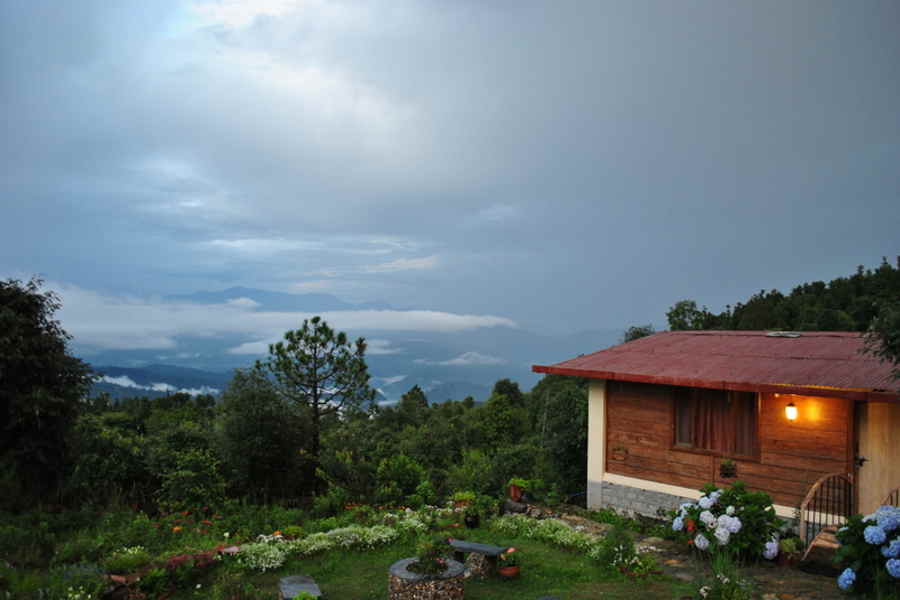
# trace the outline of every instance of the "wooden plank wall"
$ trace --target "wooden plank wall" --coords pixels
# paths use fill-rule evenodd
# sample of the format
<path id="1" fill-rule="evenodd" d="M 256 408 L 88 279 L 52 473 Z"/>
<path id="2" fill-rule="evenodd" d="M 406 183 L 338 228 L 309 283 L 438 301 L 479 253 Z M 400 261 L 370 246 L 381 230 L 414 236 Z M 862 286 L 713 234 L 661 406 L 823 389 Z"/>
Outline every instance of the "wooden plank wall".
<path id="1" fill-rule="evenodd" d="M 761 394 L 759 418 L 760 450 L 759 460 L 736 460 L 738 476 L 750 488 L 767 492 L 778 505 L 798 506 L 808 489 L 822 474 L 834 472 L 851 472 L 852 402 L 845 399 Z M 607 396 L 607 472 L 696 489 L 711 481 L 722 487 L 734 480 L 719 478 L 720 457 L 673 448 L 674 436 L 673 387 L 610 381 Z M 794 401 L 800 414 L 796 421 L 788 422 L 784 415 L 784 405 Z"/>

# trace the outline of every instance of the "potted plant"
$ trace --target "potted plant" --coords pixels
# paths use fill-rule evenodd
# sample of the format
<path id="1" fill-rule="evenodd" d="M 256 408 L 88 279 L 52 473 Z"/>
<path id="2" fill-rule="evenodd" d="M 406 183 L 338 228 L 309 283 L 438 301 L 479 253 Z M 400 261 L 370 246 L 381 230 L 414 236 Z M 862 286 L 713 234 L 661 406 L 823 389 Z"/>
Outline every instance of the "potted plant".
<path id="1" fill-rule="evenodd" d="M 781 566 L 792 566 L 798 562 L 801 552 L 800 537 L 784 537 L 779 542 L 779 547 L 778 564 Z"/>
<path id="2" fill-rule="evenodd" d="M 455 508 L 464 508 L 471 505 L 476 500 L 476 494 L 472 491 L 459 491 L 452 494 L 451 499 Z"/>
<path id="3" fill-rule="evenodd" d="M 528 488 L 528 480 L 517 477 L 512 477 L 508 483 L 508 494 L 511 501 L 520 502 L 523 492 Z"/>
<path id="4" fill-rule="evenodd" d="M 736 477 L 737 473 L 736 465 L 734 461 L 726 458 L 720 462 L 720 476 L 723 478 L 731 478 Z"/>
<path id="5" fill-rule="evenodd" d="M 499 557 L 497 573 L 505 579 L 511 579 L 519 576 L 520 572 L 520 553 L 515 547 L 510 547 L 503 553 Z"/>

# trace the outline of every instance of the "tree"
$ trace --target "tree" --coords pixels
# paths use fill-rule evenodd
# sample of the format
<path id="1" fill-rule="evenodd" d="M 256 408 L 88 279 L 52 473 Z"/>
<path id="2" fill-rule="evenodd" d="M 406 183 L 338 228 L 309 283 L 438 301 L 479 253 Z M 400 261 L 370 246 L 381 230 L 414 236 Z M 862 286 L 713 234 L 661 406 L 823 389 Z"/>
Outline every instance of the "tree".
<path id="1" fill-rule="evenodd" d="M 10 465 L 27 492 L 35 496 L 44 496 L 60 489 L 65 466 L 66 452 L 66 435 L 78 415 L 80 402 L 86 394 L 91 380 L 89 365 L 68 354 L 67 343 L 70 337 L 52 317 L 62 304 L 53 292 L 41 292 L 42 280 L 33 277 L 27 284 L 11 279 L 0 282 L 0 461 Z"/>
<path id="2" fill-rule="evenodd" d="M 320 453 L 320 442 L 323 418 L 337 413 L 346 407 L 358 407 L 364 402 L 374 399 L 374 391 L 368 386 L 369 376 L 364 358 L 366 347 L 365 339 L 359 338 L 352 346 L 344 332 L 335 333 L 318 315 L 304 322 L 300 329 L 286 332 L 283 341 L 269 346 L 269 358 L 264 362 L 257 362 L 257 368 L 262 369 L 272 375 L 274 387 L 281 397 L 307 411 L 310 424 L 309 456 L 310 460 L 308 479 L 314 482 L 314 490 L 318 492 L 318 470 Z"/>
<path id="3" fill-rule="evenodd" d="M 293 493 L 302 458 L 301 453 L 305 430 L 295 408 L 277 393 L 270 379 L 261 371 L 254 369 L 237 369 L 223 396 L 221 431 L 221 451 L 232 485 L 257 501 L 268 502 L 274 498 L 287 498 Z"/>
<path id="4" fill-rule="evenodd" d="M 892 373 L 895 379 L 900 380 L 900 302 L 894 301 L 882 305 L 877 315 L 872 321 L 869 329 L 865 336 L 865 352 L 893 365 Z"/>
<path id="5" fill-rule="evenodd" d="M 696 301 L 692 300 L 680 300 L 668 310 L 666 314 L 670 329 L 671 331 L 684 330 L 696 330 L 703 329 L 705 320 L 709 313 L 706 308 L 698 309 Z"/>
<path id="6" fill-rule="evenodd" d="M 646 325 L 636 326 L 631 326 L 623 333 L 622 343 L 626 343 L 638 339 L 652 335 L 656 332 L 654 327 L 651 323 Z"/>

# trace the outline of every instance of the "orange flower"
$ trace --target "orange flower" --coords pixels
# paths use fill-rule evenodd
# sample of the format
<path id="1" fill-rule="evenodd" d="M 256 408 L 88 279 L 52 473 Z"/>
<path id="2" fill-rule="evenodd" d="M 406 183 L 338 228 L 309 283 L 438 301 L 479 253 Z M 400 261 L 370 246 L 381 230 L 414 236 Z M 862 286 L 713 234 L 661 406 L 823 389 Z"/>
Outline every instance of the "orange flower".
<path id="1" fill-rule="evenodd" d="M 182 526 L 176 526 L 172 528 L 172 531 L 176 533 L 181 531 L 182 530 Z"/>
<path id="2" fill-rule="evenodd" d="M 279 530 L 277 530 L 272 534 L 275 536 L 281 535 L 283 533 Z"/>
<path id="3" fill-rule="evenodd" d="M 686 524 L 686 529 L 688 532 L 692 532 L 695 528 L 695 524 L 693 520 L 689 519 Z"/>

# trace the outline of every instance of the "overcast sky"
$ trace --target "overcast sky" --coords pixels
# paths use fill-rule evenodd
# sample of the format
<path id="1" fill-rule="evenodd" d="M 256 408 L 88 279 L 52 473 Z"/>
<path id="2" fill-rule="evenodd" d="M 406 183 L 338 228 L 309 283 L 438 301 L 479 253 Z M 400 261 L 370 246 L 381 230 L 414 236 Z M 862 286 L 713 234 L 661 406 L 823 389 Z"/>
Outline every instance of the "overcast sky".
<path id="1" fill-rule="evenodd" d="M 43 275 L 75 305 L 63 325 L 102 321 L 110 305 L 153 307 L 162 295 L 242 285 L 280 291 L 331 293 L 350 302 L 378 300 L 477 323 L 505 323 L 539 331 L 569 331 L 665 322 L 665 309 L 681 298 L 693 298 L 717 310 L 756 291 L 849 274 L 860 264 L 872 267 L 900 252 L 900 7 L 896 0 L 542 2 L 461 0 L 358 2 L 290 0 L 145 2 L 6 0 L 0 7 L 0 276 Z"/>

